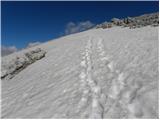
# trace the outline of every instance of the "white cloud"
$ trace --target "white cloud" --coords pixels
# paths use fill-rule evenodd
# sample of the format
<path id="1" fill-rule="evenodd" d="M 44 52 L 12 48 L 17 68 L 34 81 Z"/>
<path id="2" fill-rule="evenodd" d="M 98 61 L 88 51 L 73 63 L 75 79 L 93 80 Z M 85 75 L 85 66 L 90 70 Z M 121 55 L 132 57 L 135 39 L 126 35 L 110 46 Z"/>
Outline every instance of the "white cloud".
<path id="1" fill-rule="evenodd" d="M 1 55 L 3 56 L 8 55 L 12 53 L 17 51 L 18 49 L 14 46 L 7 46 L 9 47 L 5 46 L 1 46 Z"/>
<path id="2" fill-rule="evenodd" d="M 41 44 L 41 42 L 32 42 L 34 43 L 29 43 L 27 46 L 27 48 L 33 47 L 37 45 Z"/>
<path id="3" fill-rule="evenodd" d="M 66 35 L 69 34 L 80 32 L 88 29 L 94 26 L 94 24 L 93 23 L 89 21 L 84 21 L 86 22 L 81 22 L 77 23 L 77 24 L 73 22 L 69 22 L 66 26 L 65 33 Z"/>

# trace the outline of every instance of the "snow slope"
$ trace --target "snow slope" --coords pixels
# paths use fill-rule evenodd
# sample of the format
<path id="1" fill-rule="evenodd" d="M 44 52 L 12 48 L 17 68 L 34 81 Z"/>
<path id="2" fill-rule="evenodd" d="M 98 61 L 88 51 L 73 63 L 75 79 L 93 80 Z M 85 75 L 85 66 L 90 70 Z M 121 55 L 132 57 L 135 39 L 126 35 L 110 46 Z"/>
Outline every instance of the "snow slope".
<path id="1" fill-rule="evenodd" d="M 12 78 L 8 80 L 2 80 L 2 118 L 158 118 L 158 42 L 158 27 L 152 27 L 148 26 L 146 27 L 133 29 L 116 27 L 108 29 L 94 29 L 64 37 L 18 52 L 2 58 L 2 61 L 5 65 L 5 61 L 11 60 L 17 56 L 21 56 L 25 52 L 37 48 L 41 48 L 47 52 L 45 57 L 30 65 Z"/>

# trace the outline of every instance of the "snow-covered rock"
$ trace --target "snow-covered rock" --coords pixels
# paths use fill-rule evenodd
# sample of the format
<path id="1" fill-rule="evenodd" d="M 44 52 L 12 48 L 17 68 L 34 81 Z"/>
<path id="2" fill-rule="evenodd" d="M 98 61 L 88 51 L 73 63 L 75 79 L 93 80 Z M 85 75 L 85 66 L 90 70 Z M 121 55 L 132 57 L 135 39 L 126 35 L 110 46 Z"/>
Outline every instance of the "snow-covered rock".
<path id="1" fill-rule="evenodd" d="M 45 57 L 46 52 L 42 50 L 39 48 L 37 48 L 37 49 L 29 51 L 29 52 L 24 53 L 24 54 L 19 56 L 15 56 L 13 59 L 9 60 L 2 60 L 2 66 L 1 79 L 3 79 L 7 77 L 7 79 L 9 79 L 13 77 L 18 73 L 29 65 L 42 58 Z"/>

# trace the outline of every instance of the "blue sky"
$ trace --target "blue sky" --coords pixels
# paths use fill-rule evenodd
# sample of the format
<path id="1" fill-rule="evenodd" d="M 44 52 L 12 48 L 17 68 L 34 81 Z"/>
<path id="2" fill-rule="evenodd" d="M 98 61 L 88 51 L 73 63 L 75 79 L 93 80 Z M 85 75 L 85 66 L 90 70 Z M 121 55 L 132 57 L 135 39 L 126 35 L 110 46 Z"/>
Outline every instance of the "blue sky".
<path id="1" fill-rule="evenodd" d="M 32 1 L 28 2 L 22 1 L 20 2 L 16 1 L 12 2 L 6 1 L 7 2 L 2 2 L 1 11 L 2 16 L 1 20 L 2 24 L 2 37 L 1 35 L 2 42 L 2 46 L 14 46 L 19 49 L 24 48 L 30 43 L 40 41 L 38 42 L 43 42 L 65 35 L 66 26 L 71 23 L 75 26 L 80 26 L 84 21 L 84 24 L 87 20 L 89 24 L 97 24 L 105 21 L 109 21 L 112 17 L 123 18 L 129 16 L 135 16 L 147 13 L 157 12 L 159 7 L 158 6 L 158 1 L 136 2 L 137 1 L 131 2 L 127 1 L 123 2 L 107 2 L 109 1 L 103 2 L 87 2 L 83 1 L 79 2 L 57 2 L 53 1 L 43 2 L 34 2 Z"/>

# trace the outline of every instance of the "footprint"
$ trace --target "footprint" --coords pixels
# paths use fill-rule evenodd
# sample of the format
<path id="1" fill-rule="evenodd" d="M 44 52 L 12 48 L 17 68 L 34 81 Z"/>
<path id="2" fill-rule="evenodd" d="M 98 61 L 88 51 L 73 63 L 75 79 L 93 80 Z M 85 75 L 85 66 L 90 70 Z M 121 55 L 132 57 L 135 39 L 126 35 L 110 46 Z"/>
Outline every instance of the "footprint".
<path id="1" fill-rule="evenodd" d="M 109 63 L 108 66 L 112 73 L 113 71 L 114 73 L 114 65 L 113 61 Z"/>
<path id="2" fill-rule="evenodd" d="M 86 61 L 81 61 L 80 65 L 83 67 L 86 67 Z"/>
<path id="3" fill-rule="evenodd" d="M 85 79 L 86 78 L 86 74 L 83 72 L 81 72 L 80 76 L 79 74 L 80 79 Z"/>

